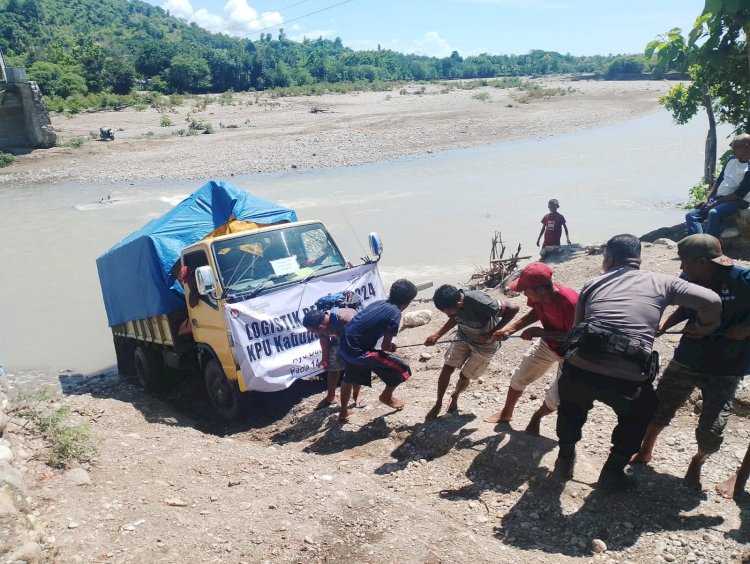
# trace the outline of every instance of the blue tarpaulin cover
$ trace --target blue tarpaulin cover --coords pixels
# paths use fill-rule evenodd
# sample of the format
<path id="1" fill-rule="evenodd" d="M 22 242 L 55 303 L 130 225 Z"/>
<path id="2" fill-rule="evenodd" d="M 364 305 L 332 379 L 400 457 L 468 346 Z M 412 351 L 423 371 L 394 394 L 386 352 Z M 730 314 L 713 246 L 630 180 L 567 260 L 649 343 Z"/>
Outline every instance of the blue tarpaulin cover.
<path id="1" fill-rule="evenodd" d="M 212 180 L 161 217 L 150 222 L 107 251 L 97 259 L 97 267 L 109 326 L 172 312 L 186 307 L 183 288 L 174 275 L 173 268 L 184 248 L 200 240 L 232 218 L 264 224 L 271 224 L 284 221 L 297 221 L 296 213 L 292 210 L 254 196 L 225 182 Z"/>

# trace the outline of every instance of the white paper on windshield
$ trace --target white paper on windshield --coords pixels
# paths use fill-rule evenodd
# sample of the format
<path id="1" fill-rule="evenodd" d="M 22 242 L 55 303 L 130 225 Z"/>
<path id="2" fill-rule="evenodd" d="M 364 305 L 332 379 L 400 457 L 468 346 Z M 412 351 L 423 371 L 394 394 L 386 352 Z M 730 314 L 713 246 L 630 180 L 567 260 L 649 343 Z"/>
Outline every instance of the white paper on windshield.
<path id="1" fill-rule="evenodd" d="M 300 267 L 296 255 L 292 255 L 292 256 L 280 259 L 270 261 L 270 263 L 276 276 L 282 276 L 294 273 L 300 270 Z"/>

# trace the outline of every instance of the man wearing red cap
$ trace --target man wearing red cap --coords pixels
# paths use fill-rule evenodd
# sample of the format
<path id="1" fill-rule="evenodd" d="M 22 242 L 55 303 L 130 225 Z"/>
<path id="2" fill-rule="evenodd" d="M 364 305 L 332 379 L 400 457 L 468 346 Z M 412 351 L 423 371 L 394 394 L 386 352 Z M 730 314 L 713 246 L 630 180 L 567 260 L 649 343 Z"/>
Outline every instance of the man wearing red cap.
<path id="1" fill-rule="evenodd" d="M 492 423 L 512 421 L 515 405 L 527 386 L 541 377 L 556 364 L 558 365 L 557 377 L 548 389 L 544 400 L 527 425 L 526 431 L 538 436 L 541 418 L 555 411 L 559 404 L 557 385 L 562 358 L 558 350 L 559 340 L 572 328 L 578 296 L 576 291 L 563 285 L 552 282 L 553 271 L 549 266 L 541 262 L 532 262 L 524 267 L 518 278 L 510 283 L 509 289 L 516 292 L 523 292 L 527 299 L 527 305 L 532 309 L 520 318 L 495 332 L 494 339 L 503 340 L 520 330 L 524 329 L 520 336 L 524 341 L 540 337 L 527 351 L 512 377 L 502 411 L 487 417 L 484 421 Z M 528 327 L 538 321 L 542 326 Z"/>
<path id="2" fill-rule="evenodd" d="M 731 259 L 723 254 L 719 240 L 708 234 L 693 234 L 678 242 L 678 254 L 685 277 L 689 281 L 713 290 L 722 300 L 721 324 L 714 332 L 699 339 L 687 332 L 682 338 L 660 380 L 656 392 L 659 402 L 638 454 L 633 458 L 634 462 L 650 462 L 657 437 L 673 418 L 678 408 L 685 403 L 696 387 L 702 391 L 703 406 L 695 433 L 698 447 L 684 478 L 686 485 L 701 490 L 700 476 L 703 463 L 713 453 L 718 451 L 723 441 L 723 432 L 732 410 L 732 401 L 741 378 L 750 373 L 750 269 L 735 266 Z M 685 320 L 692 321 L 694 313 L 681 307 L 659 324 L 659 330 L 664 331 Z"/>

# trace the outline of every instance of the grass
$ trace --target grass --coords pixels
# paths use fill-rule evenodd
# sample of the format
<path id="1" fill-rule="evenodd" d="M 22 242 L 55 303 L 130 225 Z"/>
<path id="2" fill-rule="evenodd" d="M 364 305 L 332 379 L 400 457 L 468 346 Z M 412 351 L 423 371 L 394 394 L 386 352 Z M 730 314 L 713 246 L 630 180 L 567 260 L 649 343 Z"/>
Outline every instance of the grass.
<path id="1" fill-rule="evenodd" d="M 14 155 L 0 151 L 0 168 L 6 167 L 11 165 L 14 163 L 15 159 Z"/>
<path id="2" fill-rule="evenodd" d="M 86 139 L 82 137 L 74 137 L 60 144 L 61 147 L 77 149 L 83 146 L 86 141 Z"/>
<path id="3" fill-rule="evenodd" d="M 85 423 L 74 424 L 70 420 L 70 410 L 68 406 L 58 404 L 49 389 L 45 388 L 31 395 L 19 397 L 10 410 L 10 414 L 17 416 L 32 424 L 45 441 L 48 448 L 47 453 L 47 465 L 56 468 L 64 468 L 69 467 L 74 463 L 88 463 L 98 454 L 92 438 L 89 425 Z"/>

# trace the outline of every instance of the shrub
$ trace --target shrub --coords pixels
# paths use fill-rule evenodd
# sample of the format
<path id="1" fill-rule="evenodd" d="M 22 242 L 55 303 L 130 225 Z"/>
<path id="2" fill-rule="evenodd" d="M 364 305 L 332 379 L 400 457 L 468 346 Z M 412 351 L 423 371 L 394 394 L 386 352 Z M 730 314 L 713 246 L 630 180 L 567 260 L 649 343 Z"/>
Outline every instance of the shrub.
<path id="1" fill-rule="evenodd" d="M 133 109 L 138 112 L 146 111 L 147 107 L 146 105 L 142 103 L 138 103 L 133 106 Z"/>
<path id="2" fill-rule="evenodd" d="M 162 115 L 160 119 L 160 126 L 163 127 L 168 127 L 173 125 L 173 123 L 169 116 L 165 115 Z"/>
<path id="3" fill-rule="evenodd" d="M 486 92 L 479 92 L 472 95 L 472 98 L 483 102 L 489 101 L 491 99 L 490 95 Z"/>
<path id="4" fill-rule="evenodd" d="M 689 193 L 690 197 L 688 201 L 684 206 L 684 209 L 693 209 L 696 204 L 704 200 L 709 191 L 711 186 L 702 181 L 690 188 Z"/>
<path id="5" fill-rule="evenodd" d="M 85 139 L 81 137 L 74 137 L 66 141 L 61 144 L 62 147 L 77 149 L 81 147 L 85 143 Z"/>
<path id="6" fill-rule="evenodd" d="M 47 464 L 56 468 L 68 467 L 73 463 L 84 463 L 89 462 L 97 455 L 97 450 L 92 440 L 89 427 L 86 423 L 74 424 L 70 422 L 70 409 L 64 405 L 57 405 L 48 389 L 44 389 L 32 396 L 19 398 L 15 404 L 11 407 L 10 412 L 30 421 L 45 441 L 49 449 L 47 456 Z"/>
<path id="7" fill-rule="evenodd" d="M 15 159 L 14 155 L 10 154 L 11 153 L 0 152 L 0 168 L 7 167 L 13 164 Z"/>

